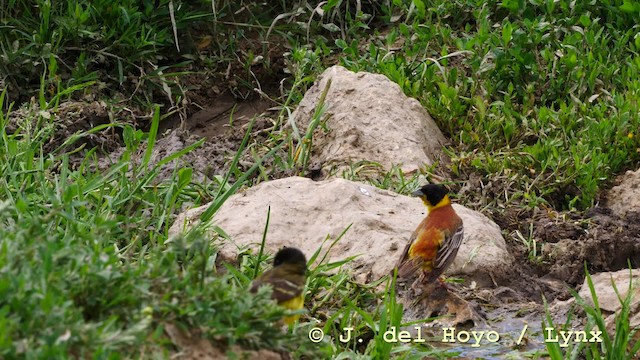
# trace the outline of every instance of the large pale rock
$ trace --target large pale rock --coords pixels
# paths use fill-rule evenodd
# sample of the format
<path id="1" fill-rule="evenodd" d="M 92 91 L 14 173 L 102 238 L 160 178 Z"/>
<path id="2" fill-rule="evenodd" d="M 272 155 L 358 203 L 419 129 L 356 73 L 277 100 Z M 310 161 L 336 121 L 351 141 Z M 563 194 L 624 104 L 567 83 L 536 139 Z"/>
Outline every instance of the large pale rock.
<path id="1" fill-rule="evenodd" d="M 607 202 L 608 207 L 612 209 L 614 213 L 622 217 L 626 216 L 629 211 L 640 211 L 640 168 L 634 172 L 628 171 L 622 176 L 620 184 L 609 190 Z"/>
<path id="2" fill-rule="evenodd" d="M 609 333 L 613 334 L 615 330 L 615 317 L 621 308 L 621 304 L 612 285 L 612 280 L 615 285 L 622 299 L 626 298 L 629 288 L 630 280 L 632 285 L 630 323 L 631 329 L 640 327 L 640 269 L 634 269 L 630 272 L 627 268 L 616 272 L 611 272 L 599 273 L 591 276 L 593 283 L 599 306 L 606 318 L 605 323 Z M 592 299 L 590 290 L 586 277 L 578 294 L 592 306 L 594 303 Z"/>
<path id="3" fill-rule="evenodd" d="M 477 272 L 502 273 L 509 270 L 508 267 L 512 266 L 514 259 L 508 251 L 500 229 L 498 225 L 483 214 L 454 203 L 455 210 L 462 219 L 464 223 L 465 237 L 455 260 L 449 268 L 447 273 L 472 275 Z M 423 216 L 426 216 L 426 210 L 423 210 Z M 420 201 L 417 202 L 422 205 Z"/>
<path id="4" fill-rule="evenodd" d="M 329 253 L 329 261 L 338 261 L 351 256 L 359 256 L 349 265 L 360 281 L 374 280 L 390 272 L 401 254 L 412 232 L 426 214 L 426 209 L 419 199 L 401 195 L 371 186 L 337 178 L 316 183 L 308 178 L 293 177 L 262 183 L 228 199 L 214 217 L 213 222 L 227 233 L 232 241 L 221 244 L 220 252 L 223 257 L 234 258 L 240 248 L 247 246 L 258 250 L 265 225 L 268 206 L 272 207 L 266 243 L 268 251 L 273 253 L 283 246 L 296 246 L 309 256 L 316 251 L 327 237 L 335 240 L 350 224 L 351 227 Z M 453 205 L 463 220 L 465 228 L 465 237 L 457 257 L 447 273 L 466 275 L 486 285 L 491 274 L 499 275 L 510 271 L 514 261 L 508 251 L 498 226 L 482 214 L 459 205 Z M 203 206 L 179 215 L 169 233 L 176 234 L 197 219 L 207 206 Z"/>
<path id="5" fill-rule="evenodd" d="M 398 85 L 383 75 L 363 72 L 355 73 L 340 66 L 333 66 L 325 71 L 308 91 L 293 114 L 294 120 L 300 132 L 304 134 L 318 105 L 318 101 L 329 79 L 331 79 L 331 85 L 325 100 L 326 111 L 322 117 L 327 119 L 328 133 L 317 131 L 314 137 L 314 159 L 328 167 L 335 165 L 339 168 L 351 162 L 365 160 L 380 163 L 386 171 L 397 165 L 406 173 L 431 164 L 436 160 L 445 156 L 440 149 L 446 140 L 442 133 L 424 108 L 417 100 L 406 96 Z"/>

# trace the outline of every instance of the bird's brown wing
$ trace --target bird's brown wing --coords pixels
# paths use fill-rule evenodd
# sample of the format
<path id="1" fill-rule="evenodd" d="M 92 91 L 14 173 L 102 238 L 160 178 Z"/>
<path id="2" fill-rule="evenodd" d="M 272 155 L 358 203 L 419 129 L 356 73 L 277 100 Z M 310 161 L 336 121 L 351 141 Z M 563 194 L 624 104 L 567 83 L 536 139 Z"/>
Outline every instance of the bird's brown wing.
<path id="1" fill-rule="evenodd" d="M 464 228 L 462 222 L 460 222 L 455 231 L 451 233 L 446 234 L 437 252 L 432 271 L 433 275 L 437 274 L 439 276 L 451 263 L 455 258 L 464 236 Z"/>
<path id="2" fill-rule="evenodd" d="M 290 300 L 299 295 L 303 292 L 306 279 L 303 275 L 292 273 L 284 266 L 280 266 L 269 270 L 264 273 L 254 281 L 250 289 L 250 292 L 255 293 L 262 286 L 268 284 L 273 287 L 272 298 L 276 300 L 279 303 Z"/>
<path id="3" fill-rule="evenodd" d="M 402 254 L 395 267 L 398 269 L 398 278 L 406 278 L 415 273 L 421 266 L 422 261 L 418 258 L 410 259 L 409 256 L 409 250 L 411 246 L 417 237 L 420 227 L 414 231 Z"/>

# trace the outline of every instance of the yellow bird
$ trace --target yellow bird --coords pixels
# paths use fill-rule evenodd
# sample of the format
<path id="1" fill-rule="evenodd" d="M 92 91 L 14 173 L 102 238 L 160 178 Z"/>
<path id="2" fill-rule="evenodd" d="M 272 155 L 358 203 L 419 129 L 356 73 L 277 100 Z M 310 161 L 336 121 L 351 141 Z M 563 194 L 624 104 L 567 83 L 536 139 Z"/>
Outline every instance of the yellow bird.
<path id="1" fill-rule="evenodd" d="M 305 256 L 299 249 L 291 247 L 285 247 L 276 253 L 273 264 L 273 268 L 265 272 L 260 276 L 254 280 L 250 289 L 250 293 L 256 293 L 261 286 L 269 284 L 273 287 L 272 298 L 276 300 L 279 305 L 291 310 L 299 310 L 303 308 L 304 302 L 304 289 L 306 281 L 307 265 L 307 261 Z M 284 322 L 289 326 L 299 319 L 299 315 L 292 315 L 284 318 Z"/>

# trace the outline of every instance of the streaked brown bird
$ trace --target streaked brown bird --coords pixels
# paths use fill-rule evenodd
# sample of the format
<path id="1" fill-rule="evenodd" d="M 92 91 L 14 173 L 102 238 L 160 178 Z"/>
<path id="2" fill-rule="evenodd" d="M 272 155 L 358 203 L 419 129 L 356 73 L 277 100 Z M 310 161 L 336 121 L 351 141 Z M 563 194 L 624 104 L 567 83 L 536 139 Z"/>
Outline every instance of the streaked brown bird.
<path id="1" fill-rule="evenodd" d="M 421 280 L 429 282 L 436 280 L 452 262 L 456 256 L 463 238 L 463 222 L 453 208 L 446 190 L 441 185 L 428 184 L 411 194 L 420 198 L 428 209 L 428 213 L 413 233 L 402 255 L 397 264 L 398 272 L 398 278 L 406 278 L 413 274 L 418 273 Z"/>
<path id="2" fill-rule="evenodd" d="M 250 293 L 256 293 L 260 287 L 267 284 L 273 286 L 272 298 L 276 300 L 279 305 L 291 310 L 299 310 L 303 308 L 304 302 L 304 289 L 306 281 L 307 267 L 307 261 L 305 256 L 299 249 L 291 247 L 285 247 L 276 253 L 273 264 L 273 268 L 265 272 L 260 276 L 254 280 L 250 289 Z M 285 317 L 284 321 L 287 325 L 291 325 L 298 319 L 300 314 Z"/>

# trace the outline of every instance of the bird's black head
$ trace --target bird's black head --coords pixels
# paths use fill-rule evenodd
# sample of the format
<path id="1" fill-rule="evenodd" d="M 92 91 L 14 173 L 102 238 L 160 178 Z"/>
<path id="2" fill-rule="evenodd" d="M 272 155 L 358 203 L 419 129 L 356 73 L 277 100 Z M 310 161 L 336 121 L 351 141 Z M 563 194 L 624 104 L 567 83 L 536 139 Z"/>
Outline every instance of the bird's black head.
<path id="1" fill-rule="evenodd" d="M 411 194 L 418 197 L 419 197 L 429 205 L 431 206 L 435 206 L 437 205 L 447 197 L 447 190 L 443 186 L 434 184 L 427 184 Z"/>
<path id="2" fill-rule="evenodd" d="M 291 247 L 284 247 L 276 253 L 274 260 L 273 266 L 275 267 L 284 264 L 288 264 L 303 265 L 306 270 L 306 265 L 307 261 L 305 256 L 299 249 Z"/>

